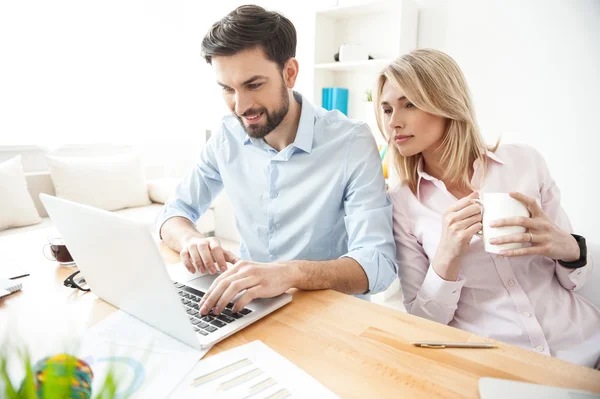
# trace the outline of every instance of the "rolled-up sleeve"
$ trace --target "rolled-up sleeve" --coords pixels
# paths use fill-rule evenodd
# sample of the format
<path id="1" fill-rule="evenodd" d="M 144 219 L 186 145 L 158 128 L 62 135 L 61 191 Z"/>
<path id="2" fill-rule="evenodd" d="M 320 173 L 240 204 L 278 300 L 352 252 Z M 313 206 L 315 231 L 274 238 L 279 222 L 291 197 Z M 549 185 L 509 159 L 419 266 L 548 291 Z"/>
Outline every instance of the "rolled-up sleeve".
<path id="1" fill-rule="evenodd" d="M 448 324 L 453 318 L 459 302 L 462 289 L 466 282 L 465 276 L 459 275 L 458 281 L 448 281 L 441 278 L 434 270 L 423 248 L 416 238 L 412 233 L 411 224 L 405 215 L 402 205 L 402 198 L 395 191 L 392 195 L 393 209 L 393 229 L 396 246 L 396 258 L 405 308 L 411 314 L 444 324 Z"/>
<path id="2" fill-rule="evenodd" d="M 348 236 L 348 252 L 341 257 L 349 257 L 357 261 L 363 269 L 368 279 L 369 294 L 374 294 L 386 290 L 397 276 L 397 270 L 394 260 L 395 247 L 392 229 L 392 208 L 391 203 L 386 193 L 381 161 L 374 138 L 367 125 L 363 124 L 357 127 L 356 131 L 348 145 L 346 157 L 346 178 L 347 184 L 344 195 L 345 225 Z"/>
<path id="3" fill-rule="evenodd" d="M 540 191 L 541 201 L 541 206 L 544 211 L 557 226 L 570 233 L 573 232 L 571 224 L 566 213 L 561 205 L 561 195 L 560 190 L 551 175 L 545 161 L 540 153 L 534 149 L 530 149 L 536 154 L 533 158 L 537 162 L 538 177 L 541 183 Z M 575 269 L 568 269 L 555 262 L 555 272 L 560 283 L 563 287 L 569 290 L 576 290 L 582 287 L 588 279 L 592 272 L 594 267 L 592 259 L 588 248 L 587 261 L 586 266 Z"/>
<path id="4" fill-rule="evenodd" d="M 194 167 L 178 186 L 176 190 L 175 195 L 166 202 L 158 216 L 156 222 L 156 228 L 159 236 L 163 225 L 168 219 L 175 217 L 183 217 L 195 224 L 200 217 L 207 211 L 215 197 L 219 194 L 223 187 L 223 183 L 219 172 L 217 160 L 217 155 L 222 143 L 222 135 L 218 134 L 211 138 L 201 152 L 200 158 Z"/>

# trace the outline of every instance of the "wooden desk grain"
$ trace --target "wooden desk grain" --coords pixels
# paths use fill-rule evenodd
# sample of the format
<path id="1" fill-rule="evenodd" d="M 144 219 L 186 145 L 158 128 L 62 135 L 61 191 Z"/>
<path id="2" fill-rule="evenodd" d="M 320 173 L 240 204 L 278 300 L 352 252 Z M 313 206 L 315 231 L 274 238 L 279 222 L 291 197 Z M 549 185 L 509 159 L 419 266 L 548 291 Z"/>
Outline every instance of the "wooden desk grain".
<path id="1" fill-rule="evenodd" d="M 403 313 L 332 291 L 306 292 L 291 290 L 293 301 L 281 309 L 216 345 L 207 356 L 215 354 L 258 339 L 310 374 L 328 388 L 342 397 L 382 398 L 386 397 L 435 398 L 478 398 L 478 379 L 485 376 L 600 392 L 600 372 L 536 353 L 487 339 L 453 328 Z M 25 342 L 54 334 L 52 326 L 57 326 L 56 320 L 69 323 L 69 330 L 81 332 L 84 328 L 103 319 L 116 309 L 91 294 L 83 294 L 62 286 L 62 281 L 74 270 L 55 266 L 46 260 L 30 266 L 31 276 L 22 280 L 25 285 L 23 291 L 0 301 L 0 330 L 11 331 L 6 322 L 18 318 L 20 327 L 19 338 Z M 499 345 L 499 349 L 427 349 L 413 347 L 410 342 L 419 340 L 495 342 Z M 161 244 L 161 251 L 167 264 L 179 262 L 178 255 Z M 44 330 L 40 333 L 40 325 L 53 321 Z"/>

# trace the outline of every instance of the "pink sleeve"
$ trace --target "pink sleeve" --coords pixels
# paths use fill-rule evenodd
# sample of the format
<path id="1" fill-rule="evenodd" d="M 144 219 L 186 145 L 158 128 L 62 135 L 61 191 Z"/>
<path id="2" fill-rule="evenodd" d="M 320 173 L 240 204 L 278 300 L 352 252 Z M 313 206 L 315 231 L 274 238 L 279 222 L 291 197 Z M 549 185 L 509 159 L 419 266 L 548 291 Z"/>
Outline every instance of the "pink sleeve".
<path id="1" fill-rule="evenodd" d="M 409 313 L 447 325 L 453 318 L 458 304 L 461 290 L 466 281 L 463 276 L 459 276 L 458 281 L 454 282 L 443 280 L 433 269 L 427 256 L 418 240 L 412 233 L 410 221 L 402 214 L 402 210 L 397 205 L 398 198 L 393 200 L 394 208 L 393 219 L 394 235 L 396 246 L 396 257 L 404 304 Z"/>
<path id="2" fill-rule="evenodd" d="M 551 176 L 544 159 L 536 150 L 536 157 L 535 158 L 537 163 L 540 182 L 541 205 L 543 210 L 551 219 L 558 226 L 569 233 L 573 232 L 571 224 L 565 212 L 560 203 L 561 197 L 560 190 Z M 562 266 L 556 261 L 555 272 L 561 285 L 568 290 L 575 290 L 580 288 L 585 284 L 593 269 L 593 263 L 588 249 L 587 261 L 587 265 L 581 268 L 575 269 L 569 269 Z"/>

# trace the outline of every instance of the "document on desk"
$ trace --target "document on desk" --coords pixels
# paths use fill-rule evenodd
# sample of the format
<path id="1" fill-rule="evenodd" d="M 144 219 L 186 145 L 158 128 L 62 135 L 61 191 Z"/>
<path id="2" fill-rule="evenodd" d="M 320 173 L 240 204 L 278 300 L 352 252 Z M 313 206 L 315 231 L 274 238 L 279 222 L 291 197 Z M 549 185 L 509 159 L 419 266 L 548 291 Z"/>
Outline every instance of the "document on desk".
<path id="1" fill-rule="evenodd" d="M 323 386 L 312 377 L 260 341 L 254 341 L 245 345 L 224 352 L 199 362 L 179 385 L 170 397 L 174 399 L 199 398 L 223 399 L 230 398 L 281 399 L 291 397 L 337 398 L 337 396 Z"/>
<path id="2" fill-rule="evenodd" d="M 111 366 L 119 380 L 119 397 L 143 398 L 150 397 L 164 398 L 169 395 L 192 368 L 208 351 L 194 349 L 169 336 L 122 311 L 117 311 L 101 322 L 86 331 L 82 337 L 80 348 L 77 352 L 79 357 L 89 363 L 94 375 L 92 390 L 98 393 L 98 387 L 104 380 Z"/>

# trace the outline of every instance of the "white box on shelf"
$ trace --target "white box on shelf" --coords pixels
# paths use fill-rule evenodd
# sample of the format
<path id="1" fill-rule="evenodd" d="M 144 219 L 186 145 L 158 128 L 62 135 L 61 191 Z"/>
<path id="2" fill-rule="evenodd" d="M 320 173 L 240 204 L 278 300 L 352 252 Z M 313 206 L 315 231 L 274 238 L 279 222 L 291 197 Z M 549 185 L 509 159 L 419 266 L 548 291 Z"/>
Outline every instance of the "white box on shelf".
<path id="1" fill-rule="evenodd" d="M 339 46 L 339 63 L 357 61 L 365 61 L 369 60 L 369 53 L 366 46 L 359 44 L 350 44 L 346 43 Z"/>

